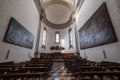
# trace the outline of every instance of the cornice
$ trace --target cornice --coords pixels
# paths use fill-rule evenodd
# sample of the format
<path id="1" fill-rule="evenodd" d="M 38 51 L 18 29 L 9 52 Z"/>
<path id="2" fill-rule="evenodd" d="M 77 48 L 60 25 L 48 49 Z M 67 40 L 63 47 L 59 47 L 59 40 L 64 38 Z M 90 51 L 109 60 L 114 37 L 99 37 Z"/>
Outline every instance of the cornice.
<path id="1" fill-rule="evenodd" d="M 58 4 L 63 5 L 69 9 L 70 9 L 70 11 L 74 12 L 75 10 L 74 11 L 74 6 L 71 4 L 65 1 L 61 0 L 48 0 L 50 1 L 46 2 L 42 5 L 44 10 L 51 5 L 56 4 Z"/>
<path id="2" fill-rule="evenodd" d="M 55 29 L 61 29 L 69 27 L 73 22 L 73 21 L 71 17 L 66 23 L 60 24 L 55 24 L 49 21 L 45 18 L 43 18 L 43 22 L 48 26 Z"/>

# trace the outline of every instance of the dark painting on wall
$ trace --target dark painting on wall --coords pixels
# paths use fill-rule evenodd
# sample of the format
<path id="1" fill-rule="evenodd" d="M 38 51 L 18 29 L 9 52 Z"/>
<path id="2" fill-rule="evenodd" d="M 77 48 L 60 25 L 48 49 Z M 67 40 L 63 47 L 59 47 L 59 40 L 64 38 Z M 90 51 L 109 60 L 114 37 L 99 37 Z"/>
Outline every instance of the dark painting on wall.
<path id="1" fill-rule="evenodd" d="M 5 36 L 4 41 L 9 43 L 17 45 L 28 48 L 32 49 L 33 47 L 34 39 L 34 35 L 31 33 L 26 29 L 17 21 L 13 18 L 11 18 L 7 31 L 6 35 Z"/>
<path id="2" fill-rule="evenodd" d="M 83 49 L 85 49 L 97 46 L 106 44 L 114 42 L 118 41 L 117 40 L 115 33 L 113 29 L 113 27 L 108 13 L 107 8 L 105 3 L 104 2 L 92 16 L 83 26 L 79 31 L 79 32 L 80 48 Z"/>

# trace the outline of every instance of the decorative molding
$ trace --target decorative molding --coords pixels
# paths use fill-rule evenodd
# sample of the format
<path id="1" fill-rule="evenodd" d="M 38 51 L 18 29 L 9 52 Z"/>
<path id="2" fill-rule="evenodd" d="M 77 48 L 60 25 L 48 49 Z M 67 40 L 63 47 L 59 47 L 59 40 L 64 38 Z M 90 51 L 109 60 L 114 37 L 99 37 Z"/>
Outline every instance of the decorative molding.
<path id="1" fill-rule="evenodd" d="M 56 4 L 58 4 L 63 5 L 69 9 L 73 12 L 74 12 L 74 6 L 71 4 L 65 1 L 61 0 L 48 0 L 50 1 L 46 2 L 42 5 L 44 9 L 45 9 L 51 5 Z"/>
<path id="2" fill-rule="evenodd" d="M 43 18 L 43 22 L 48 26 L 55 29 L 61 29 L 69 27 L 73 22 L 72 18 L 69 19 L 68 22 L 61 24 L 55 24 L 49 21 L 45 18 Z M 57 26 L 57 27 L 56 28 L 56 26 Z"/>
<path id="3" fill-rule="evenodd" d="M 42 7 L 40 1 L 41 0 L 34 0 L 34 2 L 39 13 L 40 15 L 41 13 Z"/>

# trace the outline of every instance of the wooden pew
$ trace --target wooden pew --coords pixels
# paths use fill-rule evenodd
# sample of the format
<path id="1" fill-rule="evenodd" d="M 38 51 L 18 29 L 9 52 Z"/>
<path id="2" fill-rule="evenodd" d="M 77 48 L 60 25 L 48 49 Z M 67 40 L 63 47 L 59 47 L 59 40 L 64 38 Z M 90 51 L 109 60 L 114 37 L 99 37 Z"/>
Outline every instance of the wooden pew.
<path id="1" fill-rule="evenodd" d="M 26 67 L 51 67 L 53 65 L 49 64 L 31 64 L 29 65 L 24 66 Z"/>
<path id="2" fill-rule="evenodd" d="M 25 78 L 40 78 L 38 79 L 43 78 L 42 80 L 47 80 L 48 74 L 50 70 L 51 66 L 52 68 L 53 60 L 51 59 L 43 59 L 37 58 L 33 58 L 29 61 L 20 63 L 8 62 L 0 63 L 0 79 L 5 80 L 16 79 L 21 78 L 23 80 Z"/>
<path id="3" fill-rule="evenodd" d="M 53 59 L 54 58 L 54 54 L 52 53 L 40 53 L 40 59 Z"/>
<path id="4" fill-rule="evenodd" d="M 48 74 L 49 73 L 43 72 L 39 73 L 19 73 L 15 74 L 17 73 L 9 74 L 0 74 L 0 79 L 7 80 L 14 79 L 18 79 L 19 78 L 23 80 L 25 78 L 39 78 L 39 79 L 40 80 L 40 78 L 44 78 L 43 80 L 47 80 Z"/>
<path id="5" fill-rule="evenodd" d="M 107 68 L 112 71 L 115 70 L 116 70 L 120 71 L 120 66 L 108 66 L 105 68 Z"/>
<path id="6" fill-rule="evenodd" d="M 95 79 L 94 75 L 95 77 L 95 75 L 100 76 L 98 77 L 101 78 L 97 80 L 103 80 L 102 79 L 103 76 L 107 76 L 111 78 L 113 77 L 111 76 L 117 76 L 119 79 L 117 80 L 120 80 L 120 69 L 119 63 L 107 62 L 100 62 L 102 63 L 94 62 L 90 61 L 81 59 L 79 58 L 78 58 L 73 61 L 65 62 L 66 69 L 67 67 L 69 71 L 73 73 L 72 74 L 76 77 L 78 77 L 80 78 L 76 80 L 96 80 L 98 79 Z M 91 78 L 86 79 L 86 75 L 88 78 L 88 76 Z"/>
<path id="7" fill-rule="evenodd" d="M 51 59 L 44 59 L 36 58 L 32 58 L 30 62 L 30 64 L 46 64 L 53 63 L 53 60 Z"/>
<path id="8" fill-rule="evenodd" d="M 34 64 L 36 65 L 32 64 L 33 65 L 36 67 L 31 66 L 33 67 L 28 66 L 31 64 L 26 64 L 28 65 L 27 68 L 25 64 L 24 66 L 22 65 L 14 65 L 16 64 L 12 65 L 14 64 L 10 65 L 11 64 L 7 65 L 3 64 L 5 65 L 1 65 L 0 72 L 0 79 L 7 80 L 11 79 L 12 78 L 16 78 L 14 79 L 21 78 L 21 79 L 28 78 L 38 78 L 42 77 L 43 78 L 47 78 L 48 74 L 50 70 L 49 66 L 42 66 L 41 68 L 41 65 L 47 65 L 45 64 Z M 28 72 L 31 74 L 26 73 Z"/>
<path id="9" fill-rule="evenodd" d="M 15 61 L 10 61 L 12 62 L 6 62 L 0 63 L 0 74 L 6 73 L 12 70 L 13 69 L 14 69 L 18 67 L 20 67 L 13 62 Z"/>
<path id="10" fill-rule="evenodd" d="M 49 72 L 49 67 L 24 67 L 19 70 L 21 70 L 25 72 L 29 71 L 32 72 Z"/>
<path id="11" fill-rule="evenodd" d="M 75 75 L 78 77 L 90 76 L 91 78 L 91 79 L 95 80 L 93 79 L 95 75 L 100 77 L 102 80 L 102 77 L 107 76 L 109 76 L 111 79 L 111 76 L 117 76 L 120 80 L 120 71 L 91 71 L 87 72 L 80 72 L 77 74 Z"/>
<path id="12" fill-rule="evenodd" d="M 11 68 L 0 68 L 0 74 L 2 74 L 11 70 Z"/>
<path id="13" fill-rule="evenodd" d="M 74 59 L 75 57 L 74 53 L 67 53 L 63 54 L 63 59 Z"/>
<path id="14" fill-rule="evenodd" d="M 11 62 L 4 62 L 0 63 L 0 67 L 2 65 L 13 65 L 14 63 L 14 61 L 9 61 Z"/>
<path id="15" fill-rule="evenodd" d="M 88 66 L 78 66 L 74 67 L 71 67 L 71 71 L 74 73 L 76 73 L 88 71 L 103 71 L 103 68 L 102 67 L 92 66 L 94 67 Z"/>
<path id="16" fill-rule="evenodd" d="M 23 66 L 21 65 L 17 65 L 13 64 L 15 65 L 1 65 L 0 68 L 18 68 Z"/>
<path id="17" fill-rule="evenodd" d="M 106 61 L 101 61 L 99 65 L 97 66 L 120 66 L 120 64 L 119 63 Z"/>

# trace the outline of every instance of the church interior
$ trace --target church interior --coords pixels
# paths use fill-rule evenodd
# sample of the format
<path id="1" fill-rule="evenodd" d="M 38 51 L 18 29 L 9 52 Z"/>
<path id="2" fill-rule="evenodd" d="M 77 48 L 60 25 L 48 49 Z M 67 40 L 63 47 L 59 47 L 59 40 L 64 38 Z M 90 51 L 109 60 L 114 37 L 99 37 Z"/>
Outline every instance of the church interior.
<path id="1" fill-rule="evenodd" d="M 120 37 L 120 0 L 0 0 L 0 80 L 120 80 L 120 41 L 119 43 Z"/>

